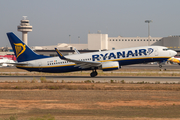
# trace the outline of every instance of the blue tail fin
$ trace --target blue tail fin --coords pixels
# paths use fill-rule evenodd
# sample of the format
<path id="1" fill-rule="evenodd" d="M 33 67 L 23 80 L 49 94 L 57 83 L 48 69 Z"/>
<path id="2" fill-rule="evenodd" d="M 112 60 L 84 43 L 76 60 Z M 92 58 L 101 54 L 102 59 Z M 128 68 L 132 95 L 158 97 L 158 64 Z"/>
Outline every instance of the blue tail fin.
<path id="1" fill-rule="evenodd" d="M 13 33 L 11 32 L 9 33 L 7 33 L 7 35 L 8 37 L 14 52 L 16 56 L 18 62 L 22 62 L 32 60 L 44 58 L 48 58 L 50 56 L 47 56 L 39 55 L 34 52 L 22 41 Z"/>

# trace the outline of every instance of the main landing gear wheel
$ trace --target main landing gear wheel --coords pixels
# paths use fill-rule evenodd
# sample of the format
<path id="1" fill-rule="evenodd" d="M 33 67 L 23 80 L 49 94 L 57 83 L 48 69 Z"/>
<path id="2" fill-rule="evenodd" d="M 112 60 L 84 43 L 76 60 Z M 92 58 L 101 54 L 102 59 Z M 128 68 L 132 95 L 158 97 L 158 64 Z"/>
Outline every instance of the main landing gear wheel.
<path id="1" fill-rule="evenodd" d="M 91 72 L 90 76 L 93 77 L 97 76 L 98 74 L 96 70 L 92 72 Z"/>
<path id="2" fill-rule="evenodd" d="M 162 68 L 162 65 L 159 65 L 159 68 Z"/>

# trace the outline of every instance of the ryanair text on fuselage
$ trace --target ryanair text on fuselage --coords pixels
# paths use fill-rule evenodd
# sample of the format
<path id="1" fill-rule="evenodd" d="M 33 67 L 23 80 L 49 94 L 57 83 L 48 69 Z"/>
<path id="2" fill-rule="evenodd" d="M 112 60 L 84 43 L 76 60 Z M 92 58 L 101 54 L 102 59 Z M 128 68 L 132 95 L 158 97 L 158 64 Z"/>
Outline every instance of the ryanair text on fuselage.
<path id="1" fill-rule="evenodd" d="M 104 58 L 102 59 L 105 60 L 110 59 L 114 58 L 112 59 L 117 59 L 121 57 L 123 58 L 127 57 L 127 58 L 131 56 L 132 57 L 136 56 L 140 56 L 149 54 L 150 55 L 154 50 L 152 48 L 148 48 L 148 50 L 144 49 L 132 50 L 127 51 L 127 53 L 126 55 L 126 51 L 118 52 L 114 53 L 114 52 L 102 54 L 98 54 L 92 55 L 92 61 L 97 61 L 95 60 L 100 61 L 100 57 Z"/>

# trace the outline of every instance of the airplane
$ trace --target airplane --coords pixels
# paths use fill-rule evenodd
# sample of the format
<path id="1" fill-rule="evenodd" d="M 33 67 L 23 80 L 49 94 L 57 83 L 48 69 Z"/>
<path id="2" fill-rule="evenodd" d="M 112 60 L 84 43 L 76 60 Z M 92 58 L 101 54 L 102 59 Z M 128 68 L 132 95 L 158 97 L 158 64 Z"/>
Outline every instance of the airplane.
<path id="1" fill-rule="evenodd" d="M 116 70 L 120 68 L 124 65 L 136 64 L 152 62 L 160 62 L 168 59 L 176 55 L 178 53 L 173 50 L 168 49 L 167 47 L 159 46 L 146 46 L 130 48 L 121 49 L 106 51 L 95 52 L 78 54 L 69 55 L 65 56 L 56 48 L 55 49 L 59 57 L 54 57 L 39 55 L 34 52 L 23 42 L 13 33 L 11 33 L 13 32 L 7 33 L 8 38 L 13 49 L 18 62 L 17 64 L 16 62 L 16 67 L 20 69 L 24 69 L 30 71 L 46 72 L 51 73 L 56 73 L 71 72 L 75 71 L 92 70 L 90 74 L 91 77 L 94 77 L 98 75 L 97 69 L 99 69 L 105 71 Z"/>
<path id="2" fill-rule="evenodd" d="M 14 63 L 17 63 L 13 60 L 11 60 L 7 58 L 1 57 L 0 60 L 0 67 L 4 67 L 13 66 Z"/>
<path id="3" fill-rule="evenodd" d="M 80 53 L 75 47 L 74 50 L 76 54 L 80 54 Z"/>
<path id="4" fill-rule="evenodd" d="M 180 66 L 180 58 L 178 58 L 172 57 L 167 60 L 170 61 L 171 63 L 175 62 L 173 63 L 178 63 Z"/>
<path id="5" fill-rule="evenodd" d="M 7 58 L 7 59 L 16 61 L 16 57 L 13 55 L 8 55 L 10 54 L 6 55 L 0 55 L 0 58 Z"/>

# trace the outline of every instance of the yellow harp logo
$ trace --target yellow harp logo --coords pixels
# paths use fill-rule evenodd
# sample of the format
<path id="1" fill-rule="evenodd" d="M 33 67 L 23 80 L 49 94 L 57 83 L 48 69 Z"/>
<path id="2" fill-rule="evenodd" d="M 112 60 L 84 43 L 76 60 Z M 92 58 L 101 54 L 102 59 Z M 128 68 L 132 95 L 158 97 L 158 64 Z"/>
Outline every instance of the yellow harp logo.
<path id="1" fill-rule="evenodd" d="M 24 45 L 21 43 L 14 43 L 16 52 L 16 57 L 18 58 L 23 52 L 24 54 L 24 52 L 26 49 L 26 45 Z"/>

